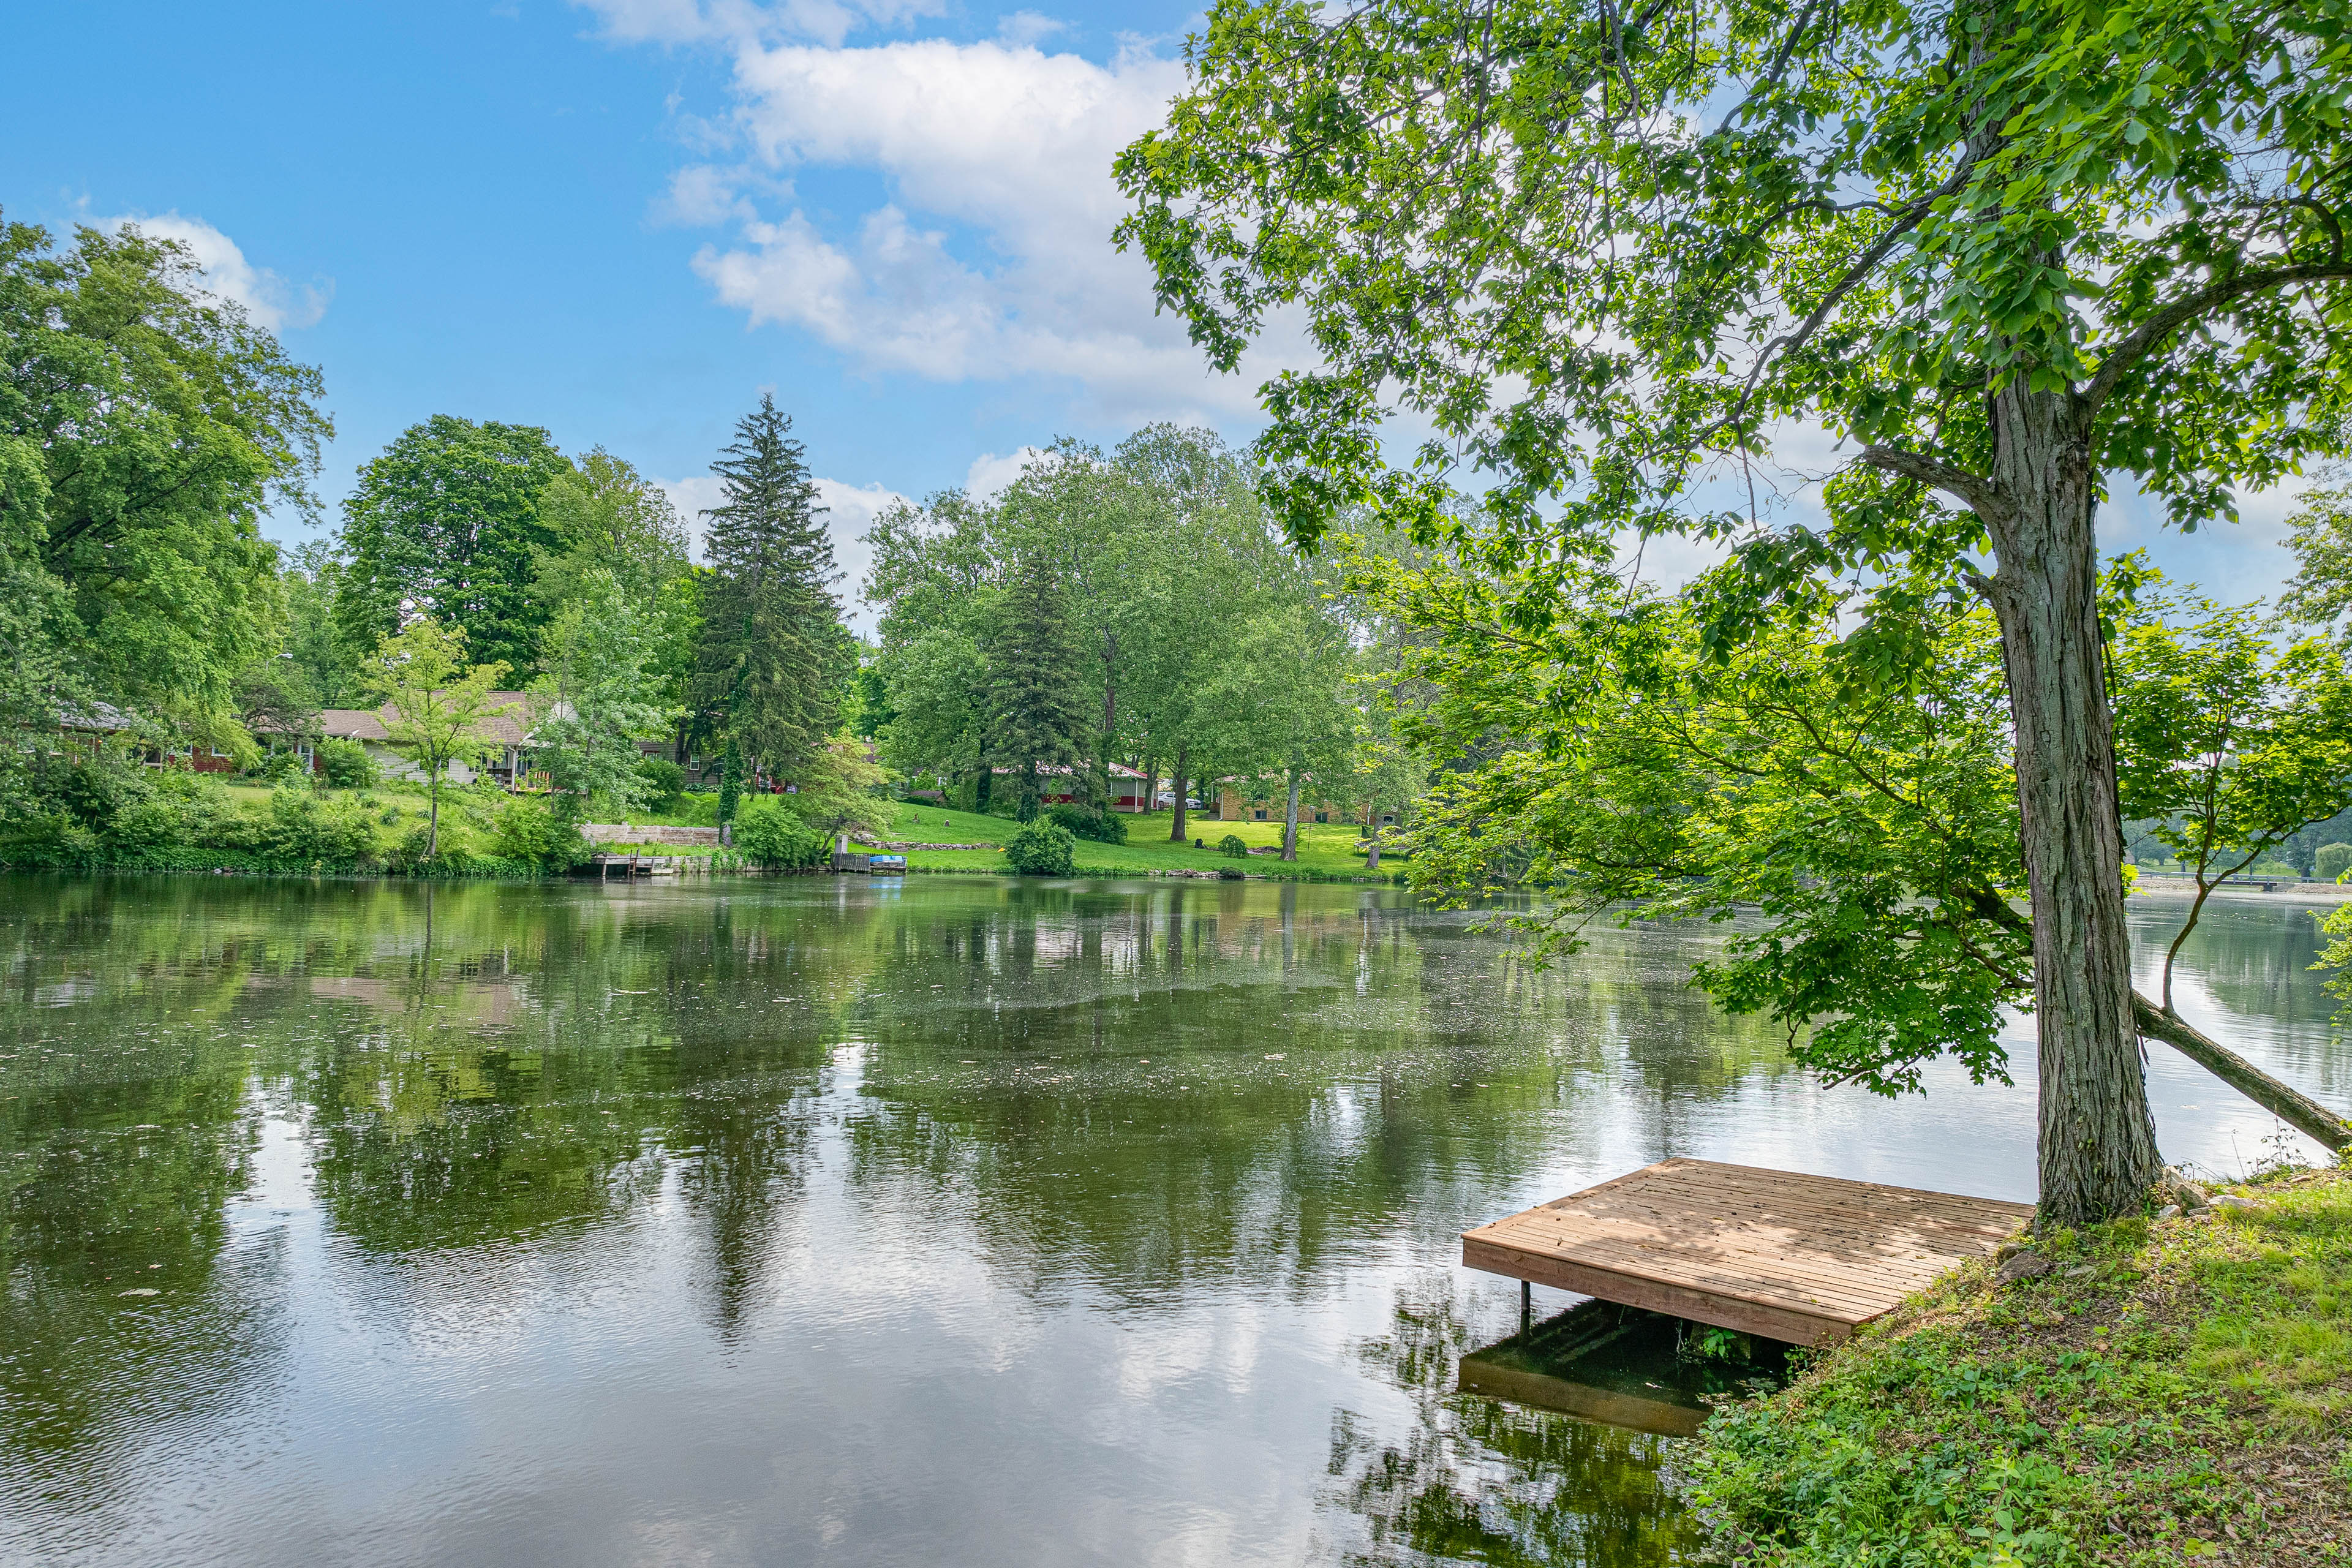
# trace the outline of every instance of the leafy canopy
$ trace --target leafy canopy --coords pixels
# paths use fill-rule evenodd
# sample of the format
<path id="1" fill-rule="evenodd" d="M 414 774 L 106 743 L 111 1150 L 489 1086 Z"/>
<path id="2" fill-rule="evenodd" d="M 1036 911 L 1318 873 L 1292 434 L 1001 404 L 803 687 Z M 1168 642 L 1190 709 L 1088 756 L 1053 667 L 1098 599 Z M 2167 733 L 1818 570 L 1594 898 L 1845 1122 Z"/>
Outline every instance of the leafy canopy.
<path id="1" fill-rule="evenodd" d="M 1815 574 L 1861 564 L 1950 581 L 1982 542 L 1982 521 L 1925 501 L 1920 482 L 1990 505 L 1988 395 L 2011 383 L 2069 392 L 2094 419 L 2092 471 L 2126 473 L 2184 528 L 2232 514 L 2234 489 L 2271 482 L 2336 443 L 2347 373 L 2345 211 L 2348 15 L 2344 0 L 2282 7 L 2264 0 L 1785 5 L 1741 0 L 1626 11 L 1610 0 L 1389 0 L 1333 11 L 1294 0 L 1223 0 L 1187 47 L 1194 85 L 1116 164 L 1135 209 L 1119 229 L 1217 366 L 1234 370 L 1276 310 L 1301 316 L 1318 365 L 1286 369 L 1263 386 L 1269 495 L 1293 538 L 1309 542 L 1348 505 L 1368 500 L 1424 536 L 1481 537 L 1510 558 L 1555 563 L 1523 578 L 1521 616 L 1539 614 L 1570 555 L 1606 555 L 1618 529 L 1690 530 L 1739 539 L 1744 604 L 1799 592 Z M 1756 468 L 1786 422 L 1819 422 L 1868 464 L 1829 486 L 1830 531 L 1761 528 Z M 1397 412 L 1430 429 L 1405 467 L 1391 466 L 1381 437 Z M 1449 511 L 1450 475 L 1482 476 L 1475 511 Z"/>
<path id="2" fill-rule="evenodd" d="M 0 223 L 0 708 L 17 723 L 92 699 L 144 710 L 219 740 L 232 739 L 236 677 L 274 643 L 282 610 L 260 518 L 274 507 L 311 519 L 321 442 L 332 437 L 319 372 L 294 361 L 235 303 L 205 292 L 194 259 L 179 243 L 82 227 L 63 249 L 39 226 Z"/>

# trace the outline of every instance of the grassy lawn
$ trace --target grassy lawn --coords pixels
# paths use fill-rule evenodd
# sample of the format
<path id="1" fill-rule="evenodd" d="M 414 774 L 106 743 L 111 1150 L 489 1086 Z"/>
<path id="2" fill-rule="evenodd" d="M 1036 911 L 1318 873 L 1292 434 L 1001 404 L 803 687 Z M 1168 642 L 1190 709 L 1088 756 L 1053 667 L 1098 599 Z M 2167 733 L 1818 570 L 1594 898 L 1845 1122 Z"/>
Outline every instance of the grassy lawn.
<path id="1" fill-rule="evenodd" d="M 1133 875 L 1170 869 L 1209 870 L 1234 868 L 1251 874 L 1281 876 L 1305 870 L 1340 877 L 1365 874 L 1365 855 L 1356 847 L 1359 832 L 1353 824 L 1300 825 L 1298 861 L 1286 866 L 1272 855 L 1231 858 L 1213 847 L 1229 833 L 1254 847 L 1280 846 L 1281 822 L 1223 823 L 1193 814 L 1188 819 L 1188 840 L 1181 845 L 1170 842 L 1171 812 L 1122 816 L 1130 836 L 1126 846 L 1079 840 L 1075 856 L 1076 871 L 1087 876 Z M 1008 818 L 945 810 L 934 805 L 900 803 L 895 809 L 891 837 L 899 841 L 1001 846 L 1019 826 Z M 993 850 L 910 851 L 909 867 L 942 869 L 1003 870 L 1003 856 Z M 1393 869 L 1384 855 L 1382 874 Z M 1193 848 L 1192 839 L 1202 840 L 1205 847 Z"/>
<path id="2" fill-rule="evenodd" d="M 2164 1220 L 2126 1219 L 2080 1235 L 2061 1231 L 2033 1243 L 2051 1271 L 2004 1285 L 1988 1264 L 1966 1265 L 1886 1321 L 1824 1357 L 1780 1394 L 1719 1413 L 1703 1430 L 1696 1479 L 1723 1559 L 1758 1565 L 2161 1563 L 2310 1564 L 2344 1563 L 2352 1548 L 2352 1173 L 2280 1172 L 2235 1190 L 2250 1206 Z"/>
<path id="3" fill-rule="evenodd" d="M 1357 825 L 1301 823 L 1297 862 L 1286 864 L 1274 854 L 1231 858 L 1214 847 L 1229 833 L 1254 848 L 1279 849 L 1280 821 L 1224 823 L 1192 813 L 1183 844 L 1170 842 L 1171 812 L 1121 816 L 1129 830 L 1129 844 L 1110 845 L 1080 839 L 1075 850 L 1075 870 L 1081 876 L 1130 876 L 1167 870 L 1215 871 L 1233 868 L 1253 876 L 1286 877 L 1307 873 L 1345 878 L 1367 874 Z M 914 868 L 1001 873 L 1007 870 L 1000 847 L 1020 826 L 1012 819 L 903 802 L 894 804 L 889 837 L 895 841 L 978 845 L 974 849 L 909 851 L 909 865 Z M 365 797 L 374 816 L 394 813 L 398 819 L 377 829 L 387 847 L 426 814 L 427 797 L 420 784 L 380 782 L 363 790 L 325 792 L 340 802 Z M 442 817 L 445 840 L 485 850 L 498 801 L 470 788 L 445 787 Z M 716 796 L 689 795 L 672 812 L 628 812 L 632 825 L 708 826 L 716 823 Z M 228 784 L 229 796 L 251 809 L 268 812 L 273 789 L 267 784 Z M 689 847 L 600 842 L 600 848 L 668 856 L 708 853 Z M 1383 879 L 1400 868 L 1391 856 L 1384 856 Z"/>

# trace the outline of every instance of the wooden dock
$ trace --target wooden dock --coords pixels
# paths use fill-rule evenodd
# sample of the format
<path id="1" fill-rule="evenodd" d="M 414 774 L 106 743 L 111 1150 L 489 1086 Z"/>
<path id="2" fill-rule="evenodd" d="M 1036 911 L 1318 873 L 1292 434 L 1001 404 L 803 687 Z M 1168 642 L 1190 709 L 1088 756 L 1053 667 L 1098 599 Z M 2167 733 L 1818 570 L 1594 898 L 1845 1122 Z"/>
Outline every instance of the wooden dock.
<path id="1" fill-rule="evenodd" d="M 1818 1345 L 1840 1342 L 1955 1264 L 1990 1254 L 2032 1215 L 2032 1205 L 1695 1160 L 1671 1159 L 1463 1234 L 1464 1263 L 1471 1268 L 1792 1343 Z"/>

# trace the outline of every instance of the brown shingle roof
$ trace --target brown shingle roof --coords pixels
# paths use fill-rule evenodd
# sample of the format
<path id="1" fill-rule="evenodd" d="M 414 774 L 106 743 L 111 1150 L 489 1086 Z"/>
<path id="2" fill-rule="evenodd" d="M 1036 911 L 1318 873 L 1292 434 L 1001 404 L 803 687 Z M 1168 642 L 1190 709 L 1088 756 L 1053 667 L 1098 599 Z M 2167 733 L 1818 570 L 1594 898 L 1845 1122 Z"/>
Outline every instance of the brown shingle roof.
<path id="1" fill-rule="evenodd" d="M 508 710 L 488 713 L 475 727 L 483 740 L 500 745 L 520 745 L 527 740 L 530 726 L 536 719 L 535 705 L 528 693 L 519 690 L 498 690 L 487 693 L 489 706 Z M 320 715 L 321 733 L 326 737 L 379 743 L 390 741 L 389 725 L 400 721 L 397 704 L 388 701 L 376 710 L 325 709 Z"/>

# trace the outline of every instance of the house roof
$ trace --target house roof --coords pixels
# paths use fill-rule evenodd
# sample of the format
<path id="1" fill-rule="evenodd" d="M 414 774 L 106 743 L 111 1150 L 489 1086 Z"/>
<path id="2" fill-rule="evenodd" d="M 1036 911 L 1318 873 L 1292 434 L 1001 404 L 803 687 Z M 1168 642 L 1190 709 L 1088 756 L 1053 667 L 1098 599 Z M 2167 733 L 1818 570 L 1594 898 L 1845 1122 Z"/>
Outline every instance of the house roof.
<path id="1" fill-rule="evenodd" d="M 137 721 L 131 714 L 105 702 L 92 702 L 82 708 L 65 710 L 58 714 L 59 729 L 97 733 L 112 733 L 131 728 Z"/>
<path id="2" fill-rule="evenodd" d="M 538 717 L 535 700 L 521 690 L 495 690 L 486 694 L 490 707 L 506 710 L 488 713 L 475 724 L 475 732 L 484 740 L 501 745 L 527 744 L 530 725 Z M 400 709 L 389 700 L 374 710 L 325 709 L 320 714 L 320 732 L 329 738 L 382 742 L 390 741 L 389 725 L 400 721 Z"/>

